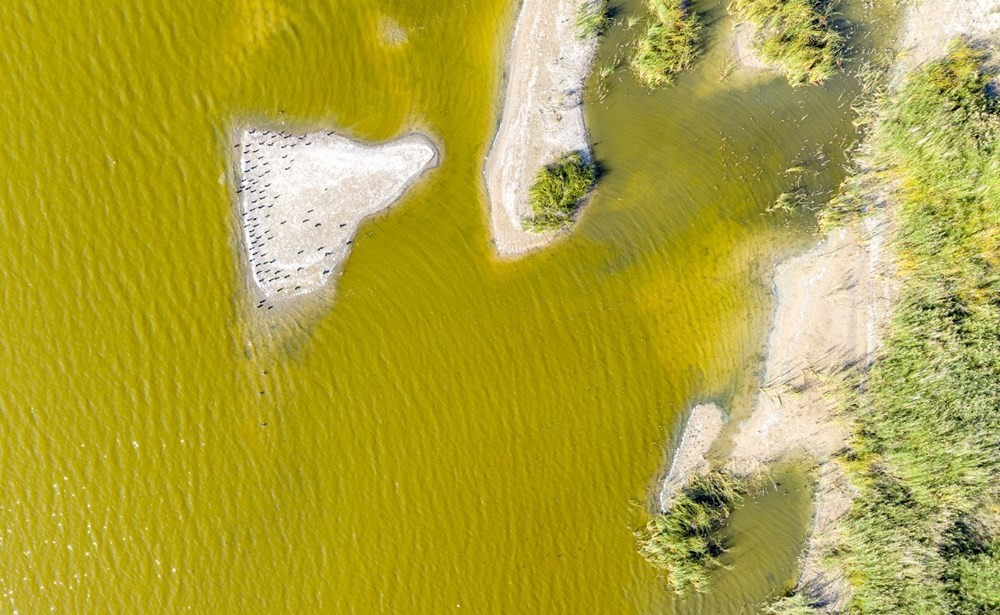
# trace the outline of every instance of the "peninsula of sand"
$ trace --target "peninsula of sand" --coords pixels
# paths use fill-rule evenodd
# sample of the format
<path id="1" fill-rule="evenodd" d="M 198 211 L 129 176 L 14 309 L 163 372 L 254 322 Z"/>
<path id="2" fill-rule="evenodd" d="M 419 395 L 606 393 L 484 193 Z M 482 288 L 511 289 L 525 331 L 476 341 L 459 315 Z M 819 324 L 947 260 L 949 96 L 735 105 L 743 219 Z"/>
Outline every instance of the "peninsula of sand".
<path id="1" fill-rule="evenodd" d="M 362 220 L 391 206 L 423 172 L 437 164 L 438 151 L 426 136 L 415 134 L 382 144 L 368 145 L 328 132 L 293 134 L 247 126 L 234 132 L 237 217 L 242 233 L 241 248 L 245 253 L 256 296 L 256 307 L 270 309 L 278 301 L 318 290 L 339 273 L 350 252 L 353 238 Z"/>
<path id="2" fill-rule="evenodd" d="M 511 257 L 536 249 L 552 241 L 557 232 L 534 233 L 526 230 L 521 222 L 531 215 L 528 199 L 528 191 L 538 171 L 567 153 L 580 152 L 587 161 L 591 156 L 583 109 L 583 87 L 592 65 L 597 45 L 597 34 L 582 37 L 575 24 L 580 11 L 593 10 L 594 0 L 523 0 L 509 54 L 499 128 L 485 163 L 484 173 L 489 202 L 490 224 L 494 245 L 499 255 Z"/>

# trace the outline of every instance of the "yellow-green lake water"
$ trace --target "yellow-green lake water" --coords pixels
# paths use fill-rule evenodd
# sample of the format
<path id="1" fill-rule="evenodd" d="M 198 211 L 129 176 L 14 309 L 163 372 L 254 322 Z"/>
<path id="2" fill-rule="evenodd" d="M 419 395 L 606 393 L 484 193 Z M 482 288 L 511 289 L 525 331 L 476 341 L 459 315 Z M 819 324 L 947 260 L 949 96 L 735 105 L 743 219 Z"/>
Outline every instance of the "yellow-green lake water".
<path id="1" fill-rule="evenodd" d="M 632 531 L 644 522 L 650 492 L 690 402 L 713 398 L 744 411 L 756 382 L 771 308 L 768 274 L 776 256 L 807 244 L 809 220 L 763 213 L 794 180 L 784 170 L 803 165 L 811 190 L 830 191 L 842 177 L 856 83 L 844 75 L 822 88 L 791 88 L 779 79 L 726 77 L 724 1 L 694 2 L 708 23 L 709 53 L 676 87 L 648 94 L 619 69 L 602 97 L 596 74 L 588 86 L 587 109 L 596 155 L 608 173 L 571 238 L 520 261 L 499 261 L 490 247 L 480 168 L 496 126 L 505 53 L 518 7 L 513 0 L 242 0 L 220 4 L 190 0 L 30 0 L 0 3 L 0 174 L 0 306 L 0 611 L 41 612 L 728 613 L 748 609 L 791 584 L 810 511 L 807 479 L 794 471 L 774 490 L 737 512 L 729 529 L 731 569 L 717 572 L 713 594 L 677 601 L 635 552 Z M 254 118 L 331 129 L 378 141 L 415 128 L 429 133 L 442 148 L 443 162 L 386 215 L 363 225 L 333 301 L 295 315 L 273 332 L 248 316 L 236 256 L 228 156 L 232 123 Z M 618 23 L 601 47 L 597 66 L 610 64 L 635 33 Z M 406 33 L 406 43 L 388 47 L 378 33 L 388 17 Z M 889 13 L 854 2 L 842 9 L 848 20 Z M 858 55 L 882 40 L 860 24 L 855 42 Z M 641 11 L 639 0 L 616 3 L 619 18 Z"/>

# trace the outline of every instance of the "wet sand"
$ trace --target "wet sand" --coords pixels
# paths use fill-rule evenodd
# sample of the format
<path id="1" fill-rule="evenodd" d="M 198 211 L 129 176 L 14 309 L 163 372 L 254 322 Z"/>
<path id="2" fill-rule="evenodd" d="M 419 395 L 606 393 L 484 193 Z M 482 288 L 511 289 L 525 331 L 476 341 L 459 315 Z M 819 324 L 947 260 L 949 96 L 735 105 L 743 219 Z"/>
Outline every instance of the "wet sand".
<path id="1" fill-rule="evenodd" d="M 764 378 L 752 415 L 741 423 L 735 437 L 730 466 L 743 474 L 795 452 L 806 452 L 818 459 L 826 459 L 840 448 L 847 435 L 846 426 L 832 420 L 833 409 L 825 384 L 846 370 L 870 364 L 878 344 L 879 332 L 885 325 L 891 306 L 891 267 L 884 249 L 889 224 L 883 213 L 836 231 L 809 252 L 780 264 L 774 274 L 776 306 L 768 342 Z"/>
<path id="2" fill-rule="evenodd" d="M 996 32 L 1000 31 L 1000 3 L 996 0 L 924 0 L 910 7 L 903 29 L 897 66 L 899 76 L 928 61 L 942 56 L 946 53 L 948 44 L 955 38 L 962 36 L 970 38 L 974 43 L 996 46 Z"/>
<path id="3" fill-rule="evenodd" d="M 725 416 L 715 403 L 696 405 L 690 412 L 680 444 L 675 452 L 668 472 L 662 484 L 659 496 L 660 511 L 669 510 L 677 494 L 694 476 L 706 473 L 710 466 L 707 456 L 710 448 L 721 432 L 725 422 Z"/>
<path id="4" fill-rule="evenodd" d="M 254 284 L 259 291 L 256 305 L 258 310 L 273 307 L 274 302 L 317 290 L 339 273 L 350 252 L 353 239 L 362 220 L 384 210 L 394 203 L 423 172 L 437 164 L 438 154 L 433 142 L 417 133 L 384 144 L 368 145 L 328 132 L 292 134 L 277 130 L 245 128 L 234 133 L 238 217 L 243 236 L 243 247 Z"/>
<path id="5" fill-rule="evenodd" d="M 509 56 L 500 125 L 484 166 L 484 172 L 489 204 L 490 227 L 495 248 L 501 256 L 512 257 L 538 248 L 552 241 L 560 232 L 533 233 L 523 229 L 521 221 L 531 214 L 527 200 L 528 190 L 539 170 L 568 152 L 582 152 L 588 161 L 591 157 L 583 107 L 583 88 L 592 65 L 597 45 L 597 37 L 579 38 L 575 23 L 580 5 L 589 5 L 594 0 L 524 0 L 518 18 Z"/>

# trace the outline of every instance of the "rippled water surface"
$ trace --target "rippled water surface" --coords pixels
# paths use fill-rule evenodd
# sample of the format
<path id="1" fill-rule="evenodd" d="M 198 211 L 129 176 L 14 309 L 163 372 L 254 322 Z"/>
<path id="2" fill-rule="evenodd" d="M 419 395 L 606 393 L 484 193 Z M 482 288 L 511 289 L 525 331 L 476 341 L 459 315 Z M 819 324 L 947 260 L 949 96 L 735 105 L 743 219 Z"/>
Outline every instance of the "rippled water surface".
<path id="1" fill-rule="evenodd" d="M 727 77 L 724 2 L 694 2 L 709 23 L 710 53 L 675 88 L 647 95 L 622 70 L 588 84 L 588 111 L 596 153 L 607 171 L 599 191 L 571 238 L 520 262 L 498 261 L 490 248 L 480 170 L 495 125 L 505 50 L 517 8 L 511 0 L 199 1 L 33 0 L 0 4 L 0 124 L 5 138 L 0 150 L 0 302 L 0 610 L 75 612 L 515 612 L 739 612 L 790 583 L 809 512 L 808 487 L 801 476 L 738 513 L 732 528 L 732 569 L 716 574 L 718 593 L 677 602 L 633 550 L 633 535 L 684 408 L 693 400 L 715 398 L 740 411 L 753 389 L 770 312 L 767 274 L 776 253 L 804 244 L 807 221 L 762 213 L 791 181 L 787 168 L 804 166 L 810 190 L 829 191 L 841 177 L 855 81 L 842 76 L 823 88 L 790 88 L 779 80 Z M 236 260 L 228 162 L 232 124 L 250 118 L 333 129 L 376 141 L 419 128 L 440 144 L 444 160 L 388 214 L 364 225 L 335 295 L 277 324 L 258 321 L 246 304 Z M 598 66 L 609 65 L 634 34 L 618 23 L 601 49 Z M 638 0 L 618 3 L 619 18 L 639 10 Z"/>

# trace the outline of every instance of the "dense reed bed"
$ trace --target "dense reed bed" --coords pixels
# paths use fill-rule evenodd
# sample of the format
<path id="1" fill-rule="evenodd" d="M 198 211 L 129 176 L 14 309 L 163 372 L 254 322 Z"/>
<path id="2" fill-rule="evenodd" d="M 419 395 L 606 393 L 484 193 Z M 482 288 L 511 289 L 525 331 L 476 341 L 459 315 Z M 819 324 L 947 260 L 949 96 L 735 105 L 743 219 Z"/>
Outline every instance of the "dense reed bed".
<path id="1" fill-rule="evenodd" d="M 651 16 L 651 20 L 645 32 L 638 42 L 630 64 L 638 79 L 649 88 L 671 84 L 677 74 L 691 67 L 701 52 L 701 37 L 702 25 L 696 13 L 690 10 L 682 0 L 647 0 L 647 7 Z"/>
<path id="2" fill-rule="evenodd" d="M 702 476 L 695 476 L 678 494 L 668 511 L 653 516 L 644 528 L 636 533 L 638 551 L 652 566 L 663 572 L 667 581 L 677 593 L 684 594 L 691 590 L 702 592 L 708 591 L 708 577 L 711 570 L 719 565 L 718 557 L 724 550 L 719 532 L 731 513 L 733 507 L 740 502 L 749 489 L 749 483 L 722 471 L 714 471 Z"/>
<path id="3" fill-rule="evenodd" d="M 559 160 L 540 169 L 529 191 L 529 200 L 533 215 L 524 222 L 525 228 L 533 232 L 543 232 L 561 229 L 570 225 L 574 214 L 581 202 L 591 190 L 596 180 L 596 169 L 594 164 L 585 160 L 578 151 L 563 155 Z"/>

